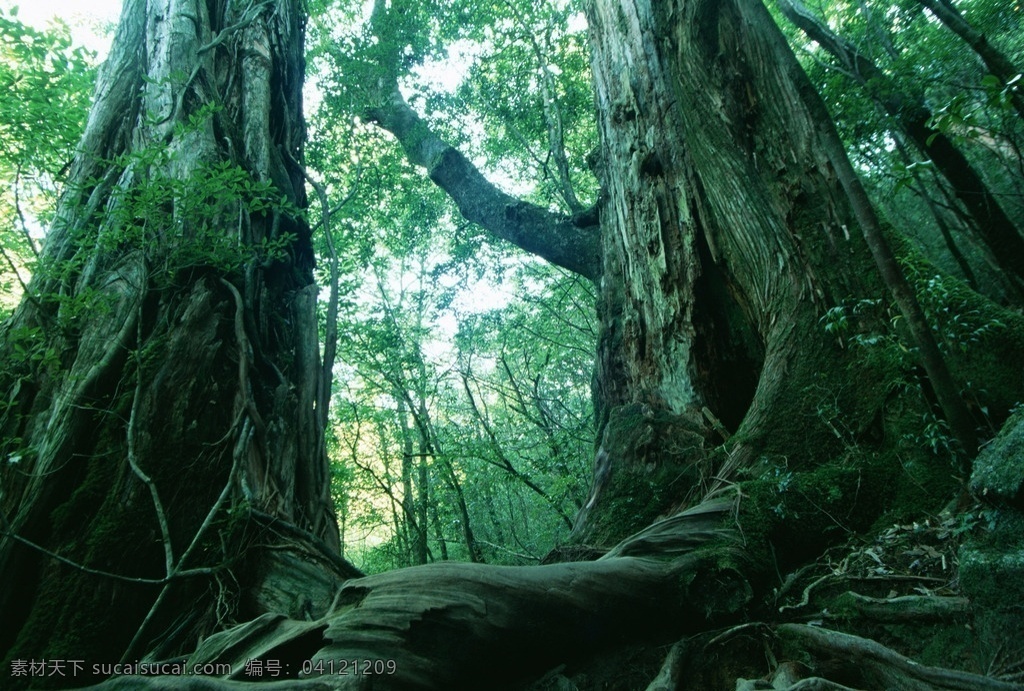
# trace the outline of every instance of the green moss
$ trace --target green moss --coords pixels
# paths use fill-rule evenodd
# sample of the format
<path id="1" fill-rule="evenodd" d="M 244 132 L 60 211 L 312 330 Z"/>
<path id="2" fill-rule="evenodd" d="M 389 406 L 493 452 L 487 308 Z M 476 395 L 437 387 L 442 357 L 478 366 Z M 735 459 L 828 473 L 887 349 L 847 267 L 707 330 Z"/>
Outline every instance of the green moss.
<path id="1" fill-rule="evenodd" d="M 86 469 L 83 480 L 74 491 L 69 499 L 54 510 L 51 515 L 51 524 L 54 534 L 66 534 L 70 532 L 77 532 L 85 536 L 83 516 L 95 515 L 95 508 L 109 491 L 115 478 L 118 464 L 110 459 L 94 457 L 85 461 Z"/>
<path id="2" fill-rule="evenodd" d="M 904 270 L 920 301 L 955 378 L 963 385 L 967 402 L 973 407 L 976 417 L 985 418 L 997 425 L 1001 424 L 1015 404 L 1024 399 L 1024 370 L 1019 365 L 1019 356 L 1024 350 L 1024 315 L 1004 308 L 972 290 L 963 282 L 944 274 L 904 241 L 900 241 L 897 246 Z"/>
<path id="3" fill-rule="evenodd" d="M 977 673 L 985 671 L 977 665 L 977 654 L 978 642 L 967 622 L 961 621 L 940 623 L 918 623 L 881 626 L 879 631 L 865 631 L 864 635 L 874 634 L 879 640 L 911 657 L 922 664 L 946 668 L 965 669 Z"/>
<path id="4" fill-rule="evenodd" d="M 946 625 L 922 625 L 901 627 L 902 639 L 911 642 L 924 640 L 925 644 L 915 658 L 925 665 L 960 668 L 969 667 L 961 662 L 975 658 L 973 651 L 976 644 L 969 628 L 962 621 Z"/>
<path id="5" fill-rule="evenodd" d="M 960 580 L 963 591 L 978 607 L 996 610 L 1019 610 L 1024 602 L 1024 514 L 1009 508 L 1003 508 L 998 513 L 990 530 L 978 534 L 965 544 L 960 553 Z"/>
<path id="6" fill-rule="evenodd" d="M 918 620 L 901 623 L 884 622 L 871 616 L 863 616 L 856 603 L 855 596 L 848 592 L 844 592 L 824 602 L 823 610 L 828 612 L 830 627 L 858 636 L 874 640 L 903 654 L 922 664 L 940 667 L 961 669 L 983 674 L 986 666 L 979 663 L 981 650 L 986 646 L 978 635 L 968 616 L 942 620 Z M 897 614 L 898 604 L 890 599 L 889 606 L 893 615 Z"/>
<path id="7" fill-rule="evenodd" d="M 123 457 L 124 432 L 115 425 L 101 427 L 76 486 L 67 499 L 53 510 L 47 543 L 61 556 L 92 569 L 130 577 L 153 578 L 163 576 L 163 550 L 153 505 L 148 491 L 131 474 Z M 120 658 L 158 591 L 158 586 L 140 584 L 84 572 L 80 569 L 52 560 L 44 561 L 33 605 L 6 659 L 78 659 L 93 662 L 113 662 Z M 174 466 L 152 475 L 171 477 Z M 169 481 L 159 478 L 158 486 L 169 487 Z M 128 411 L 120 410 L 122 420 Z M 109 609 L 116 601 L 117 611 Z"/>
<path id="8" fill-rule="evenodd" d="M 7 659 L 72 659 L 107 662 L 126 646 L 135 623 L 129 614 L 133 591 L 139 591 L 143 587 L 89 574 L 70 566 L 51 561 L 44 566 L 35 603 Z M 89 459 L 84 479 L 68 500 L 54 511 L 51 543 L 61 545 L 58 549 L 62 556 L 95 569 L 130 575 L 132 565 L 151 562 L 142 531 L 152 523 L 152 516 L 144 517 L 130 506 L 115 488 L 120 464 L 100 453 Z M 111 612 L 110 605 L 117 598 L 118 612 Z"/>
<path id="9" fill-rule="evenodd" d="M 757 450 L 762 456 L 784 458 L 788 469 L 795 472 L 814 468 L 843 454 L 847 449 L 862 446 L 878 448 L 885 443 L 879 425 L 879 413 L 896 392 L 906 387 L 909 367 L 905 353 L 890 339 L 879 338 L 872 346 L 840 345 L 845 339 L 829 334 L 813 312 L 806 311 L 806 323 L 794 325 L 797 332 L 808 334 L 799 347 L 799 354 L 788 365 L 776 399 L 764 413 L 768 421 L 757 421 L 763 442 Z M 857 318 L 864 322 L 855 328 L 873 339 L 885 325 L 876 315 L 862 314 Z"/>
<path id="10" fill-rule="evenodd" d="M 780 465 L 762 472 L 761 477 L 741 483 L 740 527 L 748 549 L 753 551 L 755 562 L 773 563 L 781 571 L 818 554 L 826 547 L 843 539 L 850 534 L 867 530 L 878 515 L 891 502 L 893 470 L 884 457 L 875 453 L 850 449 L 841 456 L 812 471 L 793 472 Z"/>
<path id="11" fill-rule="evenodd" d="M 971 480 L 971 490 L 981 496 L 999 497 L 1012 502 L 1024 495 L 1024 408 L 1008 419 L 1003 428 L 991 444 L 984 448 L 974 462 Z"/>
<path id="12" fill-rule="evenodd" d="M 702 472 L 706 470 L 707 454 L 704 449 L 705 440 L 698 427 L 686 418 L 640 405 L 628 405 L 610 410 L 602 444 L 605 452 L 616 460 L 601 494 L 602 511 L 594 518 L 590 540 L 598 544 L 614 544 L 671 511 L 686 491 L 698 485 Z"/>
<path id="13" fill-rule="evenodd" d="M 604 491 L 603 500 L 606 508 L 594 526 L 594 541 L 599 544 L 614 544 L 651 523 L 660 516 L 667 513 L 677 499 L 675 482 L 689 482 L 683 476 L 689 475 L 693 469 L 672 464 L 661 464 L 653 468 L 637 467 L 633 466 L 615 469 Z"/>
<path id="14" fill-rule="evenodd" d="M 959 552 L 959 579 L 962 593 L 971 600 L 974 613 L 972 627 L 977 646 L 978 667 L 987 673 L 992 669 L 999 673 L 1008 662 L 1019 660 L 1024 656 L 1024 617 L 1022 611 L 1024 600 L 1024 514 L 1009 507 L 1002 507 L 995 513 L 986 530 L 974 532 Z"/>

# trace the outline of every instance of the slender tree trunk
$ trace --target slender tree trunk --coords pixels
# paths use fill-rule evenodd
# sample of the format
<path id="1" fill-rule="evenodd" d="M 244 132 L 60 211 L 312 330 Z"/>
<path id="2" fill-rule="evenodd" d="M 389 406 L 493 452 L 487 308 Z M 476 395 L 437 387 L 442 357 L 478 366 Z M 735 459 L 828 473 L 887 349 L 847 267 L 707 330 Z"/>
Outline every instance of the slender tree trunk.
<path id="1" fill-rule="evenodd" d="M 4 462 L 0 543 L 0 648 L 12 657 L 114 661 L 123 656 L 174 655 L 231 620 L 269 610 L 322 611 L 330 602 L 341 565 L 321 429 L 316 419 L 319 366 L 310 230 L 296 210 L 305 205 L 302 171 L 291 163 L 302 159 L 303 12 L 299 2 L 237 3 L 127 0 L 87 127 L 28 298 L 0 331 L 6 349 L 28 334 L 56 359 L 26 362 L 21 372 L 4 372 L 0 386 L 9 405 L 0 419 Z M 292 602 L 304 577 L 306 590 Z"/>
<path id="2" fill-rule="evenodd" d="M 409 563 L 416 564 L 426 564 L 425 544 L 421 559 L 419 547 L 419 536 L 421 532 L 421 525 L 418 518 L 417 506 L 413 483 L 414 459 L 417 455 L 414 450 L 412 431 L 408 423 L 408 414 L 404 395 L 397 390 L 394 395 L 397 406 L 397 412 L 401 435 L 402 452 L 401 471 L 402 492 L 403 526 L 402 534 L 406 536 L 405 542 L 408 548 Z"/>
<path id="3" fill-rule="evenodd" d="M 432 428 L 428 426 L 417 425 L 419 434 L 418 443 L 417 469 L 416 546 L 416 558 L 423 564 L 427 563 L 428 551 L 428 527 L 426 519 L 427 504 L 429 496 L 429 476 L 428 461 L 432 456 L 432 442 L 423 432 Z M 414 345 L 417 368 L 417 389 L 418 419 L 427 419 L 427 375 L 426 364 L 423 358 L 419 342 Z M 424 281 L 426 270 L 423 257 L 421 255 L 419 269 L 419 288 L 416 298 L 416 330 L 417 338 L 423 333 L 424 297 L 425 290 Z"/>
<path id="4" fill-rule="evenodd" d="M 416 553 L 418 558 L 422 559 L 422 563 L 426 563 L 430 554 L 428 543 L 429 524 L 428 519 L 428 506 L 431 499 L 429 480 L 429 470 L 428 459 L 426 455 L 421 454 L 416 465 L 417 473 L 416 501 L 417 532 Z"/>
<path id="5" fill-rule="evenodd" d="M 927 8 L 948 28 L 970 46 L 983 61 L 990 74 L 998 78 L 1004 86 L 1011 86 L 1010 96 L 1012 104 L 1020 117 L 1024 119 L 1024 86 L 1021 82 L 1022 70 L 1017 68 L 1009 58 L 990 43 L 985 35 L 970 24 L 949 0 L 918 0 L 922 6 Z"/>
<path id="6" fill-rule="evenodd" d="M 430 515 L 430 519 L 439 548 L 440 560 L 444 562 L 449 560 L 448 546 L 448 540 L 441 523 L 437 503 L 435 500 L 427 506 Z"/>
<path id="7" fill-rule="evenodd" d="M 890 115 L 911 142 L 934 163 L 951 185 L 957 197 L 975 219 L 982 239 L 992 252 L 1014 289 L 1016 303 L 1021 301 L 1024 289 L 1024 240 L 1018 227 L 1010 218 L 975 168 L 945 134 L 929 126 L 931 112 L 924 104 L 913 101 L 876 66 L 853 45 L 833 32 L 800 3 L 793 0 L 779 0 L 779 6 L 785 16 L 846 66 L 849 72 L 879 106 Z"/>
<path id="8" fill-rule="evenodd" d="M 906 168 L 913 171 L 912 173 L 916 186 L 911 188 L 921 199 L 926 206 L 941 234 L 947 250 L 956 263 L 968 285 L 975 291 L 979 291 L 978 281 L 972 268 L 953 237 L 952 231 L 936 201 L 928 192 L 928 186 L 917 168 L 912 166 L 913 162 L 902 141 L 896 140 L 896 147 Z"/>

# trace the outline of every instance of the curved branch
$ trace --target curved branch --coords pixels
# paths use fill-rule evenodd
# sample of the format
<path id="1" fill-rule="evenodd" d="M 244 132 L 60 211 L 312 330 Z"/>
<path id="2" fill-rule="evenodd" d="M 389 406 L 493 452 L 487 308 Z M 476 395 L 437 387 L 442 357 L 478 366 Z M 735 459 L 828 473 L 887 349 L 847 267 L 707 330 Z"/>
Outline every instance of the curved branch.
<path id="1" fill-rule="evenodd" d="M 397 63 L 393 52 L 398 48 L 383 52 L 380 62 L 380 79 L 364 116 L 395 136 L 412 164 L 425 168 L 430 178 L 452 198 L 465 218 L 481 226 L 492 234 L 548 261 L 595 281 L 600 273 L 599 235 L 595 215 L 589 210 L 571 216 L 555 213 L 502 192 L 488 180 L 463 154 L 436 135 L 429 126 L 408 104 L 399 91 L 396 72 L 387 62 Z M 378 3 L 373 21 L 377 33 L 386 33 L 388 20 Z M 392 41 L 396 48 L 401 43 Z M 381 44 L 389 43 L 382 38 Z"/>

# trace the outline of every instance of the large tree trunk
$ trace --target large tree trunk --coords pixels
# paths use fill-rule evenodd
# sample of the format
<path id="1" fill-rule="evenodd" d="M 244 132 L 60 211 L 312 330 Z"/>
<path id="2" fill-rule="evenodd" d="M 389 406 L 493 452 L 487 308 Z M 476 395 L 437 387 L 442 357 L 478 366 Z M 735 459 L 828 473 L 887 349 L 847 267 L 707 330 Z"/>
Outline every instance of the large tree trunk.
<path id="1" fill-rule="evenodd" d="M 575 532 L 581 540 L 603 543 L 621 538 L 639 526 L 627 518 L 636 505 L 646 508 L 635 519 L 644 522 L 675 508 L 684 497 L 661 489 L 682 475 L 696 496 L 712 482 L 768 453 L 795 466 L 819 462 L 840 451 L 826 427 L 806 424 L 816 413 L 802 390 L 816 383 L 842 396 L 840 382 L 821 379 L 845 368 L 851 354 L 838 349 L 818 322 L 827 309 L 848 300 L 882 298 L 884 290 L 827 154 L 819 124 L 805 106 L 790 69 L 793 56 L 773 39 L 778 31 L 760 3 L 695 1 L 658 6 L 644 2 L 594 2 L 590 11 L 594 74 L 604 155 L 603 263 L 599 373 L 602 428 L 591 498 Z M 705 450 L 712 446 L 705 419 L 718 420 L 739 437 L 725 468 Z M 882 400 L 873 376 L 859 383 L 857 395 Z M 850 420 L 859 435 L 870 420 Z M 614 506 L 630 497 L 624 512 Z"/>
<path id="2" fill-rule="evenodd" d="M 106 662 L 191 649 L 199 638 L 232 621 L 269 610 L 316 611 L 326 606 L 338 579 L 337 530 L 328 493 L 328 470 L 315 409 L 319 369 L 310 229 L 296 211 L 305 204 L 301 159 L 304 127 L 301 103 L 304 15 L 297 0 L 254 4 L 195 0 L 127 1 L 87 128 L 28 298 L 0 331 L 5 349 L 27 349 L 24 360 L 3 372 L 2 463 L 2 532 L 0 536 L 0 647 L 6 658 L 89 659 Z"/>

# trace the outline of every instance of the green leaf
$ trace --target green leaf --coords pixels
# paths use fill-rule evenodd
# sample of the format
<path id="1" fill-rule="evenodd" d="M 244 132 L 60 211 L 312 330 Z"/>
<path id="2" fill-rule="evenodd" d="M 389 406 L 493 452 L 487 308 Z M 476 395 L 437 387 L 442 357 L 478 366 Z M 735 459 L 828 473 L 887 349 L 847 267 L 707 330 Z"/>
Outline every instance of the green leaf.
<path id="1" fill-rule="evenodd" d="M 1002 83 L 999 78 L 992 74 L 988 74 L 983 77 L 981 81 L 982 86 L 989 89 L 997 89 L 1002 87 Z"/>

